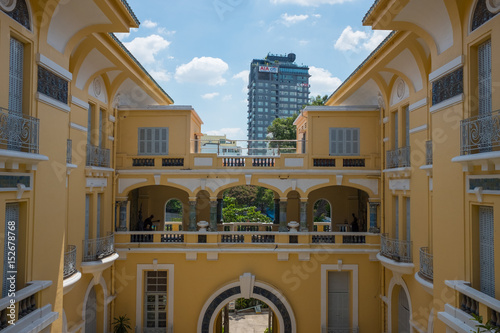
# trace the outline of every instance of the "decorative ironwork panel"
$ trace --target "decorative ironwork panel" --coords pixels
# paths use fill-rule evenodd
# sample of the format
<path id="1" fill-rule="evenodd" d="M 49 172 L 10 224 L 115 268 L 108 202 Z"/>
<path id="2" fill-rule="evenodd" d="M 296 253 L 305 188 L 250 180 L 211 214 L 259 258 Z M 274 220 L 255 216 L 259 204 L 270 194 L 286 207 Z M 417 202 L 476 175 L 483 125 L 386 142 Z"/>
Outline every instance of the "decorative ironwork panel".
<path id="1" fill-rule="evenodd" d="M 182 158 L 163 158 L 162 161 L 162 166 L 167 167 L 180 167 L 184 166 L 184 159 Z"/>
<path id="2" fill-rule="evenodd" d="M 496 111 L 489 115 L 484 115 L 472 117 L 461 121 L 461 155 L 473 154 L 482 152 L 486 152 L 494 150 L 500 146 L 500 111 Z"/>
<path id="3" fill-rule="evenodd" d="M 26 0 L 17 0 L 17 2 L 15 8 L 10 12 L 5 12 L 6 14 L 16 21 L 29 30 L 31 30 L 30 15 L 27 5 L 25 1 Z"/>
<path id="4" fill-rule="evenodd" d="M 66 278 L 72 275 L 77 271 L 76 266 L 76 246 L 72 245 L 68 245 L 64 256 L 64 262 L 63 277 Z"/>
<path id="5" fill-rule="evenodd" d="M 184 243 L 184 235 L 182 234 L 165 234 L 161 236 L 161 242 L 168 243 Z"/>
<path id="6" fill-rule="evenodd" d="M 39 66 L 38 69 L 38 84 L 37 91 L 62 103 L 68 104 L 68 81 L 56 75 L 43 67 Z"/>
<path id="7" fill-rule="evenodd" d="M 332 244 L 335 243 L 335 236 L 333 235 L 313 235 L 312 238 L 312 243 L 315 244 L 324 243 L 328 243 Z M 315 227 L 317 227 L 316 225 Z"/>
<path id="8" fill-rule="evenodd" d="M 4 149 L 38 154 L 39 150 L 39 119 L 22 114 L 18 114 L 2 108 L 0 108 L 0 146 Z"/>
<path id="9" fill-rule="evenodd" d="M 366 242 L 365 236 L 361 235 L 347 235 L 343 236 L 343 243 L 346 244 L 365 244 Z"/>
<path id="10" fill-rule="evenodd" d="M 221 235 L 221 242 L 224 243 L 244 243 L 244 235 L 238 235 L 230 234 L 228 235 Z"/>
<path id="11" fill-rule="evenodd" d="M 483 190 L 490 191 L 500 191 L 500 179 L 498 178 L 471 178 L 473 179 L 469 179 L 469 190 L 473 190 L 478 187 L 482 187 Z"/>
<path id="12" fill-rule="evenodd" d="M 66 162 L 69 164 L 73 163 L 72 162 L 72 141 L 71 139 L 67 139 L 67 151 Z"/>
<path id="13" fill-rule="evenodd" d="M 433 153 L 432 148 L 433 150 L 432 141 L 433 140 L 428 140 L 430 141 L 426 141 L 426 165 L 432 165 L 433 163 Z"/>
<path id="14" fill-rule="evenodd" d="M 17 184 L 21 184 L 25 186 L 26 188 L 30 188 L 31 186 L 31 176 L 16 176 L 4 175 L 0 175 L 0 189 L 4 189 L 8 188 L 17 189 Z"/>
<path id="15" fill-rule="evenodd" d="M 386 168 L 390 169 L 393 168 L 406 167 L 410 167 L 410 148 L 408 145 L 407 147 L 403 147 L 395 150 L 389 151 L 387 151 L 386 156 Z"/>
<path id="16" fill-rule="evenodd" d="M 114 246 L 114 233 L 109 235 L 101 238 L 86 240 L 83 241 L 83 262 L 96 261 L 109 256 L 115 253 Z"/>
<path id="17" fill-rule="evenodd" d="M 365 167 L 365 159 L 343 159 L 343 167 Z"/>
<path id="18" fill-rule="evenodd" d="M 381 254 L 386 257 L 394 260 L 399 262 L 408 263 L 412 262 L 412 241 L 394 239 L 388 238 L 387 234 L 383 234 L 381 237 Z"/>
<path id="19" fill-rule="evenodd" d="M 155 166 L 155 159 L 153 158 L 134 158 L 133 161 L 132 165 L 135 167 L 144 167 Z"/>
<path id="20" fill-rule="evenodd" d="M 110 151 L 111 150 L 92 145 L 87 145 L 87 153 L 86 166 L 102 167 L 106 167 L 106 168 L 110 167 Z"/>
<path id="21" fill-rule="evenodd" d="M 463 68 L 459 68 L 453 72 L 437 80 L 432 83 L 432 105 L 435 105 L 446 100 L 463 93 Z"/>
<path id="22" fill-rule="evenodd" d="M 262 234 L 258 234 L 256 235 L 252 235 L 252 243 L 274 243 L 275 241 L 275 235 L 268 235 Z"/>
<path id="23" fill-rule="evenodd" d="M 154 235 L 152 234 L 131 234 L 130 237 L 130 241 L 134 243 L 152 243 L 154 238 Z"/>
<path id="24" fill-rule="evenodd" d="M 486 0 L 479 0 L 476 5 L 473 16 L 471 30 L 473 31 L 475 30 L 495 16 L 496 14 L 493 13 L 489 11 L 486 5 Z"/>
<path id="25" fill-rule="evenodd" d="M 433 279 L 433 255 L 429 252 L 429 248 L 427 247 L 424 247 L 420 248 L 420 267 L 419 274 L 423 277 L 428 279 L 432 281 Z"/>
<path id="26" fill-rule="evenodd" d="M 336 165 L 336 160 L 334 159 L 313 159 L 313 166 L 316 167 L 335 167 Z"/>

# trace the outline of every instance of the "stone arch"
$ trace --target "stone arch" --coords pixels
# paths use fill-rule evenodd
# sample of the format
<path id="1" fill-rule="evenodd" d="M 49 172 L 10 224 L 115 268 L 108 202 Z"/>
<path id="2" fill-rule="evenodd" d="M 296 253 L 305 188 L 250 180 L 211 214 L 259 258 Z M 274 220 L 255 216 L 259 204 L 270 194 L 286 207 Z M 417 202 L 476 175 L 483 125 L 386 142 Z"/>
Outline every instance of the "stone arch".
<path id="1" fill-rule="evenodd" d="M 500 10 L 500 6 L 495 4 L 494 1 L 486 0 L 478 0 L 474 1 L 470 8 L 469 16 L 468 29 L 469 34 L 480 27 L 485 24 L 495 16 Z M 497 12 L 491 12 L 495 10 Z"/>
<path id="2" fill-rule="evenodd" d="M 409 290 L 406 284 L 401 275 L 398 274 L 393 276 L 390 282 L 388 290 L 388 302 L 387 304 L 388 308 L 387 312 L 388 316 L 388 324 L 389 332 L 393 330 L 393 320 L 392 316 L 394 311 L 393 306 L 398 306 L 398 304 L 393 304 L 393 294 L 397 291 L 402 290 L 405 294 L 408 301 L 409 309 L 409 317 L 411 323 L 413 317 L 412 304 Z"/>
<path id="3" fill-rule="evenodd" d="M 296 333 L 296 323 L 294 314 L 291 305 L 280 291 L 273 286 L 255 279 L 255 276 L 250 273 L 244 273 L 237 282 L 229 283 L 213 293 L 203 306 L 198 321 L 197 331 L 203 333 L 214 333 L 214 325 L 218 314 L 223 307 L 230 301 L 240 298 L 253 298 L 258 299 L 266 303 L 273 311 L 278 319 L 279 327 L 279 331 L 285 333 Z"/>
<path id="4" fill-rule="evenodd" d="M 102 313 L 102 330 L 106 332 L 108 319 L 107 308 L 106 300 L 108 296 L 108 292 L 106 283 L 102 275 L 99 281 L 94 278 L 90 282 L 86 290 L 83 303 L 82 314 L 82 320 L 85 321 L 86 317 L 86 311 L 87 303 L 89 300 L 89 296 L 93 289 L 97 295 L 102 294 L 102 302 L 103 306 Z M 94 289 L 97 285 L 101 287 L 100 293 L 98 293 L 98 290 Z M 99 315 L 99 310 L 97 307 L 96 314 Z M 82 330 L 83 333 L 87 333 L 84 328 Z M 97 298 L 97 305 L 99 305 L 98 300 Z"/>
<path id="5" fill-rule="evenodd" d="M 182 207 L 181 210 L 181 219 L 184 215 L 184 210 L 185 210 L 184 206 L 185 206 L 183 202 L 179 198 L 175 197 L 171 197 L 173 198 L 170 198 L 165 201 L 164 210 L 165 215 L 164 216 L 164 221 L 167 222 L 167 213 L 166 211 L 168 203 L 174 200 L 176 200 L 180 202 Z"/>
<path id="6" fill-rule="evenodd" d="M 32 11 L 30 3 L 26 0 L 19 0 L 8 3 L 3 2 L 0 8 L 4 13 L 23 26 L 27 29 L 33 32 L 33 24 L 34 26 Z"/>

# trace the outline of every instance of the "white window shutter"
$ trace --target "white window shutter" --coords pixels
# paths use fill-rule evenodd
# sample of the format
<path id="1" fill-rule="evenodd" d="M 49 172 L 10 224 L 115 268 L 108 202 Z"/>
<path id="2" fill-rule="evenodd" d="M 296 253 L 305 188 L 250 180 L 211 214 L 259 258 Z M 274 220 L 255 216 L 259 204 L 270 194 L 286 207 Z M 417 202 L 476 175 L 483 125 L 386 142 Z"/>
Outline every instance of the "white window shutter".
<path id="1" fill-rule="evenodd" d="M 337 129 L 335 128 L 330 128 L 329 131 L 330 150 L 330 155 L 337 155 L 336 139 L 337 133 Z"/>
<path id="2" fill-rule="evenodd" d="M 352 129 L 350 128 L 346 128 L 345 130 L 344 128 L 345 134 L 345 155 L 347 155 L 348 156 L 353 154 L 353 148 Z"/>
<path id="3" fill-rule="evenodd" d="M 492 110 L 491 91 L 491 40 L 489 40 L 479 45 L 478 50 L 478 71 L 479 115 L 490 115 Z"/>
<path id="4" fill-rule="evenodd" d="M 479 254 L 480 276 L 480 291 L 494 298 L 495 296 L 495 269 L 494 246 L 494 220 L 493 207 L 481 206 L 479 209 Z"/>
<path id="5" fill-rule="evenodd" d="M 360 137 L 359 128 L 354 128 L 353 131 L 353 155 L 360 155 Z"/>
<path id="6" fill-rule="evenodd" d="M 344 155 L 345 153 L 345 129 L 341 128 L 338 128 L 337 131 L 337 155 Z"/>
<path id="7" fill-rule="evenodd" d="M 159 127 L 155 128 L 138 128 L 138 155 L 168 155 L 168 137 L 169 129 L 166 127 Z"/>
<path id="8" fill-rule="evenodd" d="M 23 74 L 24 46 L 21 42 L 14 38 L 10 38 L 10 53 L 9 76 L 9 111 L 18 114 L 22 114 L 23 86 Z"/>

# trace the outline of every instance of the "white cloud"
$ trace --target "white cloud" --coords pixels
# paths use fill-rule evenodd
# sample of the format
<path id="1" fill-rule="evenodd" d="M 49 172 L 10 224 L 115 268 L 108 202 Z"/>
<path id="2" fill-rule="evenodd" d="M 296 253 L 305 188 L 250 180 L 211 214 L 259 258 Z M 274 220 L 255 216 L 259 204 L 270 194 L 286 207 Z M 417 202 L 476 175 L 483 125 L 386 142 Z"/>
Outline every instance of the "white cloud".
<path id="1" fill-rule="evenodd" d="M 165 82 L 170 80 L 171 76 L 171 74 L 164 70 L 149 70 L 149 72 L 154 79 L 158 81 L 162 81 Z"/>
<path id="2" fill-rule="evenodd" d="M 146 20 L 140 25 L 143 26 L 146 28 L 154 28 L 158 25 L 157 23 L 150 20 Z"/>
<path id="3" fill-rule="evenodd" d="M 170 45 L 170 42 L 158 35 L 154 34 L 146 37 L 137 37 L 130 41 L 123 44 L 137 57 L 139 61 L 145 64 L 150 64 L 156 62 L 155 56 L 162 50 L 166 48 Z"/>
<path id="4" fill-rule="evenodd" d="M 309 41 L 307 40 L 300 40 L 299 43 L 300 46 L 305 46 L 309 44 Z"/>
<path id="5" fill-rule="evenodd" d="M 249 75 L 250 71 L 248 70 L 244 70 L 240 72 L 232 76 L 234 77 L 231 78 L 236 79 L 241 79 L 244 83 L 244 85 L 242 89 L 242 92 L 247 92 L 247 88 L 249 80 Z"/>
<path id="6" fill-rule="evenodd" d="M 319 14 L 313 14 L 312 16 L 316 18 L 321 18 L 321 15 Z"/>
<path id="7" fill-rule="evenodd" d="M 363 43 L 363 48 L 364 48 L 369 51 L 373 51 L 389 34 L 392 31 L 382 30 L 374 30 L 373 33 L 366 42 Z"/>
<path id="8" fill-rule="evenodd" d="M 362 40 L 366 40 L 368 37 L 366 33 L 362 31 L 353 31 L 352 26 L 347 26 L 343 31 L 340 36 L 335 43 L 334 48 L 341 51 L 358 51 L 359 44 Z"/>
<path id="9" fill-rule="evenodd" d="M 214 92 L 212 93 L 207 93 L 201 96 L 204 99 L 212 99 L 220 94 L 218 92 Z"/>
<path id="10" fill-rule="evenodd" d="M 339 87 L 342 82 L 338 77 L 334 77 L 327 69 L 310 66 L 309 73 L 311 76 L 309 80 L 311 87 L 311 97 L 319 95 L 329 95 L 335 91 Z"/>
<path id="11" fill-rule="evenodd" d="M 168 30 L 164 27 L 158 27 L 157 31 L 159 34 L 168 35 L 173 35 L 177 32 L 174 30 Z"/>
<path id="12" fill-rule="evenodd" d="M 228 64 L 219 58 L 205 57 L 195 57 L 188 63 L 180 65 L 176 68 L 175 77 L 178 82 L 183 82 L 202 83 L 210 85 L 222 85 L 227 81 L 222 76 L 229 68 Z"/>
<path id="13" fill-rule="evenodd" d="M 347 26 L 337 40 L 334 45 L 335 49 L 342 51 L 349 51 L 358 52 L 362 50 L 366 50 L 371 51 L 375 49 L 385 38 L 390 32 L 385 30 L 376 30 L 368 33 L 360 30 L 354 31 L 351 26 Z"/>
<path id="14" fill-rule="evenodd" d="M 206 134 L 211 135 L 219 135 L 217 136 L 223 135 L 227 135 L 228 138 L 233 138 L 239 134 L 243 133 L 242 132 L 241 128 L 222 128 L 219 130 L 211 130 L 206 132 Z"/>
<path id="15" fill-rule="evenodd" d="M 300 22 L 305 20 L 310 16 L 306 15 L 288 15 L 288 13 L 286 13 L 281 15 L 283 25 L 290 26 L 292 25 Z"/>
<path id="16" fill-rule="evenodd" d="M 230 94 L 223 96 L 222 100 L 224 101 L 228 101 L 232 99 L 232 95 Z"/>
<path id="17" fill-rule="evenodd" d="M 126 39 L 130 36 L 130 34 L 137 31 L 139 29 L 135 28 L 131 28 L 128 33 L 115 33 L 115 36 L 121 41 L 122 41 Z"/>
<path id="18" fill-rule="evenodd" d="M 320 5 L 329 4 L 331 5 L 336 4 L 341 4 L 347 2 L 354 1 L 352 0 L 271 0 L 269 1 L 273 4 L 294 4 L 304 6 L 312 6 L 316 7 Z"/>

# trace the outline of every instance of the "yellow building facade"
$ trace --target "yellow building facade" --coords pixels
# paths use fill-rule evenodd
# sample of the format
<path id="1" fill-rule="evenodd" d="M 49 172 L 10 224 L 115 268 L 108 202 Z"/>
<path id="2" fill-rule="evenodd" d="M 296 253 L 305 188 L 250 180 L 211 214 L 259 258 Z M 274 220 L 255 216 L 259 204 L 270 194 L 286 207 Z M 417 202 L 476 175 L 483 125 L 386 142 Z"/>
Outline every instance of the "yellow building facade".
<path id="1" fill-rule="evenodd" d="M 2 294 L 0 301 L 0 332 L 111 332 L 113 318 L 127 314 L 134 332 L 222 332 L 226 304 L 240 298 L 255 298 L 270 306 L 272 332 L 469 332 L 474 329 L 472 313 L 500 327 L 500 254 L 499 231 L 500 193 L 498 119 L 499 98 L 495 94 L 496 78 L 500 78 L 498 57 L 500 22 L 498 1 L 377 0 L 362 21 L 375 29 L 394 30 L 330 97 L 325 106 L 307 106 L 296 119 L 297 135 L 294 152 L 270 148 L 270 154 L 260 155 L 203 151 L 200 143 L 203 121 L 191 105 L 176 105 L 113 34 L 138 27 L 139 22 L 125 0 L 13 1 L 0 1 L 0 65 L 3 69 L 0 84 L 0 214 L 6 218 L 1 230 Z M 268 188 L 274 193 L 275 223 L 222 221 L 223 192 L 233 187 L 250 185 Z M 178 199 L 182 208 L 175 226 L 167 220 L 167 202 Z M 331 206 L 327 222 L 315 222 L 316 204 L 323 199 Z"/>

